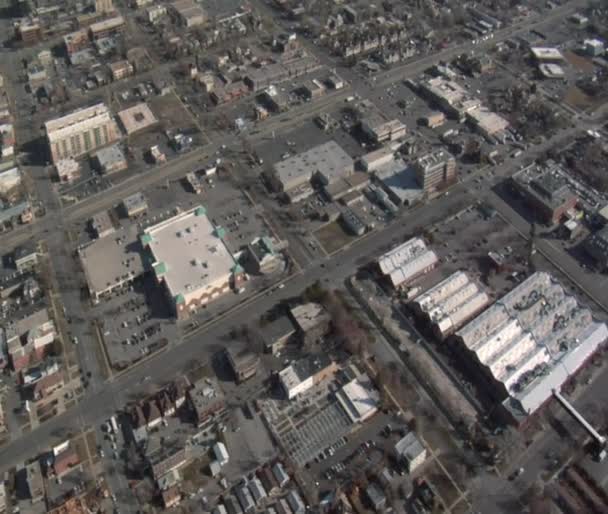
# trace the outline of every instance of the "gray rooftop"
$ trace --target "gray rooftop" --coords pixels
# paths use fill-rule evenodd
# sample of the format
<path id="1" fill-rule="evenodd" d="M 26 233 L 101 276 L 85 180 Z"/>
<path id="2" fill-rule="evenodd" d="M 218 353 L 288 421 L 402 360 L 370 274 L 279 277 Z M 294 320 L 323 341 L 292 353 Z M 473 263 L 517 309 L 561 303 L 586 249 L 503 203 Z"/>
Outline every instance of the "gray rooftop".
<path id="1" fill-rule="evenodd" d="M 315 175 L 319 175 L 325 182 L 330 183 L 341 177 L 349 175 L 354 171 L 354 161 L 335 141 L 331 141 L 314 147 L 309 150 L 288 158 L 275 164 L 274 169 L 278 178 L 285 187 L 289 188 L 309 180 Z"/>
<path id="2" fill-rule="evenodd" d="M 125 161 L 125 156 L 120 147 L 116 144 L 101 149 L 96 152 L 95 156 L 99 164 L 102 169 L 106 168 L 110 168 L 117 163 Z"/>
<path id="3" fill-rule="evenodd" d="M 144 268 L 138 236 L 137 226 L 132 225 L 96 240 L 88 246 L 79 250 L 85 275 L 91 292 L 101 293 L 114 285 L 125 281 L 129 277 L 134 277 L 143 273 Z"/>

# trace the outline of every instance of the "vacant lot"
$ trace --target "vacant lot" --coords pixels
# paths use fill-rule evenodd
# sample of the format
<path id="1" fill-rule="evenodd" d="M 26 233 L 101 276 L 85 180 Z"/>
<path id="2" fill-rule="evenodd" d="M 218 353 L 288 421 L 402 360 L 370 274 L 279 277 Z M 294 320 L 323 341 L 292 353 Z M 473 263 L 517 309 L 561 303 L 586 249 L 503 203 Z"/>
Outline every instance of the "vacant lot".
<path id="1" fill-rule="evenodd" d="M 327 253 L 330 254 L 341 249 L 346 245 L 357 239 L 357 236 L 349 234 L 340 222 L 336 221 L 328 224 L 315 231 L 314 235 L 319 241 Z"/>

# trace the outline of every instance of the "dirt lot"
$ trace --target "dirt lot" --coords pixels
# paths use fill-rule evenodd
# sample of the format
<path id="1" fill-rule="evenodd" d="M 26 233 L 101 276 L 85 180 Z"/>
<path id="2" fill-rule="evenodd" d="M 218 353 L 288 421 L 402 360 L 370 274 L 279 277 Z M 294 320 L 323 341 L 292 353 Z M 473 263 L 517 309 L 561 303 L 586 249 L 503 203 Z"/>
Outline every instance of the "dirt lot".
<path id="1" fill-rule="evenodd" d="M 346 245 L 357 239 L 357 237 L 347 233 L 341 223 L 336 221 L 328 224 L 315 231 L 315 236 L 328 254 L 330 254 L 342 248 Z"/>
<path id="2" fill-rule="evenodd" d="M 150 105 L 157 118 L 168 127 L 182 127 L 189 126 L 196 127 L 192 114 L 185 109 L 184 106 L 175 93 L 170 93 L 162 96 L 156 96 L 150 100 Z"/>
<path id="3" fill-rule="evenodd" d="M 567 90 L 564 97 L 564 101 L 568 104 L 578 109 L 583 110 L 592 107 L 595 103 L 592 98 L 587 95 L 577 87 L 573 86 Z"/>
<path id="4" fill-rule="evenodd" d="M 594 64 L 587 58 L 574 53 L 570 51 L 565 51 L 564 56 L 567 62 L 571 65 L 577 69 L 586 73 L 593 72 L 594 68 Z"/>

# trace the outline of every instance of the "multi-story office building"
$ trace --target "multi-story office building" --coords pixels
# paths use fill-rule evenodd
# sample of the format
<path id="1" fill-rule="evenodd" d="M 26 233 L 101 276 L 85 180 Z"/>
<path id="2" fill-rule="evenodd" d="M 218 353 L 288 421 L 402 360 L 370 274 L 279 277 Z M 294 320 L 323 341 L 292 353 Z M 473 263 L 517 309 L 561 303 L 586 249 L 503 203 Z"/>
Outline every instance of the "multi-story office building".
<path id="1" fill-rule="evenodd" d="M 70 157 L 79 157 L 95 149 L 116 141 L 119 137 L 119 130 L 106 105 L 100 103 L 93 106 L 76 110 L 69 114 L 49 121 L 45 123 L 45 128 L 51 156 L 53 162 Z"/>
<path id="2" fill-rule="evenodd" d="M 414 164 L 417 181 L 427 195 L 431 195 L 448 186 L 456 181 L 456 163 L 454 157 L 447 153 L 442 151 L 437 151 L 421 156 Z"/>

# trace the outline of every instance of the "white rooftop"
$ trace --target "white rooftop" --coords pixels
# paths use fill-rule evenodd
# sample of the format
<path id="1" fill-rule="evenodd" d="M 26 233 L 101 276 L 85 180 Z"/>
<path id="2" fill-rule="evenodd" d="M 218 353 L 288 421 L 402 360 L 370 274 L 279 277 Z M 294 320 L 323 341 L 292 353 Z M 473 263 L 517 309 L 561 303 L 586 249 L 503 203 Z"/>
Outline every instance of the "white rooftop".
<path id="1" fill-rule="evenodd" d="M 457 271 L 418 297 L 414 302 L 420 311 L 426 314 L 442 336 L 459 328 L 475 314 L 490 304 L 491 299 L 476 283 L 471 280 L 467 274 L 461 271 Z"/>
<path id="2" fill-rule="evenodd" d="M 553 388 L 559 388 L 570 373 L 574 372 L 608 337 L 608 329 L 605 324 L 594 321 L 590 311 L 582 306 L 548 273 L 538 271 L 456 333 L 469 350 L 475 353 L 480 363 L 488 368 L 495 380 L 501 383 L 522 412 L 531 413 L 550 397 Z"/>
<path id="3" fill-rule="evenodd" d="M 381 271 L 384 275 L 389 275 L 391 282 L 395 286 L 412 279 L 426 268 L 435 264 L 438 262 L 438 257 L 433 251 L 428 249 L 425 242 L 420 238 L 415 237 L 386 253 L 378 259 L 378 264 Z"/>
<path id="4" fill-rule="evenodd" d="M 426 453 L 426 450 L 414 432 L 409 432 L 395 444 L 395 452 L 399 455 L 405 457 L 410 463 L 421 455 Z"/>
<path id="5" fill-rule="evenodd" d="M 560 51 L 556 48 L 544 47 L 531 47 L 531 52 L 536 59 L 543 60 L 562 60 L 563 56 Z"/>
<path id="6" fill-rule="evenodd" d="M 220 278 L 232 273 L 236 263 L 221 237 L 224 229 L 214 227 L 201 206 L 177 215 L 145 230 L 143 238 L 150 236 L 148 244 L 155 260 L 155 270 L 162 275 L 173 298 L 179 294 L 186 294 L 191 291 L 211 285 Z"/>
<path id="7" fill-rule="evenodd" d="M 99 126 L 108 123 L 112 121 L 109 110 L 104 103 L 100 103 L 86 108 L 77 109 L 66 115 L 50 120 L 45 123 L 45 127 L 48 138 L 51 143 L 57 140 L 61 140 L 74 131 L 76 126 L 83 124 L 88 127 Z"/>
<path id="8" fill-rule="evenodd" d="M 353 423 L 365 420 L 378 411 L 380 399 L 379 393 L 373 386 L 371 381 L 367 375 L 363 375 L 352 380 L 342 387 L 338 393 L 337 397 L 347 414 Z"/>
<path id="9" fill-rule="evenodd" d="M 485 108 L 480 108 L 469 111 L 467 114 L 472 121 L 484 131 L 489 134 L 492 135 L 505 131 L 509 127 L 509 123 L 506 119 L 495 113 Z"/>

